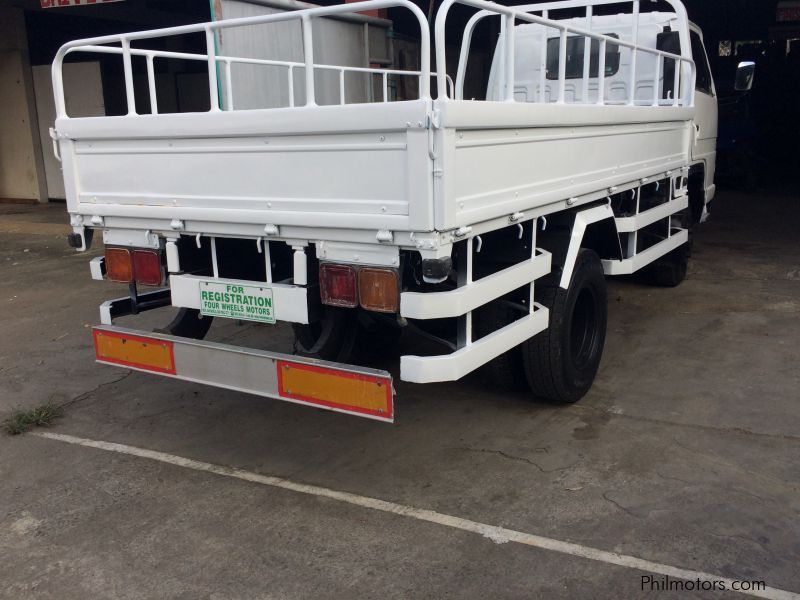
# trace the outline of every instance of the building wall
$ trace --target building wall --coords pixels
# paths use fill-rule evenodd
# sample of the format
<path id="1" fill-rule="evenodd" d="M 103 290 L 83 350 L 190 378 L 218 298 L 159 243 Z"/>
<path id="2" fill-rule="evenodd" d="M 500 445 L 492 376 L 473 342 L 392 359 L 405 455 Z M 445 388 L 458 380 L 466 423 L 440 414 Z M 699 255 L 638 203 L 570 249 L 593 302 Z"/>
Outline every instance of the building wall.
<path id="1" fill-rule="evenodd" d="M 0 5 L 0 199 L 16 199 L 47 201 L 41 150 L 39 140 L 32 80 L 28 55 L 24 18 L 21 9 Z"/>
<path id="2" fill-rule="evenodd" d="M 316 63 L 361 67 L 365 67 L 374 62 L 384 65 L 391 62 L 387 41 L 389 22 L 381 19 L 362 17 L 315 19 L 313 23 L 314 58 Z M 299 20 L 231 29 L 223 29 L 218 36 L 218 53 L 223 55 L 300 62 L 304 60 L 302 34 Z M 284 67 L 239 64 L 232 67 L 233 106 L 237 109 L 274 108 L 289 106 L 288 70 Z M 215 15 L 218 20 L 271 14 L 289 9 L 311 7 L 311 4 L 283 2 L 279 0 L 218 0 L 215 4 Z M 347 73 L 345 77 L 346 103 L 365 102 L 374 92 L 373 88 L 376 84 L 380 95 L 380 78 L 359 73 Z M 315 73 L 315 100 L 320 105 L 339 104 L 339 72 L 318 69 Z M 299 68 L 293 72 L 294 101 L 297 106 L 305 103 L 305 77 L 303 69 Z M 225 76 L 222 72 L 223 105 L 225 101 Z M 365 26 L 368 26 L 369 55 L 365 38 Z"/>

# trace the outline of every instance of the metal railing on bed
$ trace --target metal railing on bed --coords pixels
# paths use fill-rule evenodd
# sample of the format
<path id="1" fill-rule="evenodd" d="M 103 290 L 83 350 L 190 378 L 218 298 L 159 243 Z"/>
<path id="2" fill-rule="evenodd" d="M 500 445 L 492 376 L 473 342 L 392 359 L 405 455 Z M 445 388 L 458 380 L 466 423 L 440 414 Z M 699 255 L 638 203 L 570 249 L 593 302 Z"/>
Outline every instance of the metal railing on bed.
<path id="1" fill-rule="evenodd" d="M 455 99 L 462 101 L 466 69 L 473 32 L 480 21 L 491 16 L 501 16 L 500 46 L 502 50 L 502 100 L 514 103 L 515 57 L 515 26 L 517 21 L 542 25 L 539 53 L 540 57 L 538 103 L 545 103 L 545 81 L 547 46 L 547 28 L 559 31 L 558 79 L 558 103 L 565 103 L 567 39 L 570 34 L 599 42 L 598 93 L 595 103 L 601 105 L 614 103 L 605 99 L 605 61 L 607 44 L 627 48 L 631 51 L 631 63 L 627 105 L 638 104 L 680 106 L 692 106 L 694 101 L 695 66 L 691 56 L 685 53 L 690 47 L 688 18 L 684 5 L 678 0 L 663 0 L 674 9 L 683 54 L 679 55 L 640 44 L 638 34 L 640 14 L 640 0 L 571 0 L 506 7 L 486 0 L 444 0 L 438 12 L 435 24 L 437 69 L 440 74 L 446 72 L 445 40 L 447 16 L 453 5 L 459 4 L 478 9 L 468 22 L 463 34 L 456 79 Z M 660 97 L 658 85 L 654 85 L 653 98 L 648 102 L 636 101 L 637 54 L 640 52 L 656 56 L 654 81 L 659 81 L 667 60 L 674 61 L 674 95 L 665 103 Z M 594 7 L 613 4 L 630 5 L 632 20 L 632 37 L 630 41 L 591 31 Z M 584 9 L 586 28 L 547 18 L 554 10 Z M 591 43 L 584 43 L 581 104 L 589 104 L 590 61 Z M 445 97 L 446 82 L 440 75 L 437 79 L 440 97 Z M 677 90 L 684 90 L 680 98 Z"/>
<path id="2" fill-rule="evenodd" d="M 78 52 L 117 54 L 122 57 L 128 115 L 137 115 L 132 59 L 135 55 L 146 59 L 148 87 L 152 114 L 157 112 L 154 60 L 160 58 L 206 61 L 207 65 L 210 112 L 233 109 L 233 92 L 230 74 L 231 64 L 246 64 L 285 67 L 288 73 L 289 105 L 295 107 L 294 69 L 304 70 L 305 106 L 316 106 L 315 72 L 321 70 L 339 72 L 339 103 L 345 104 L 345 73 L 362 73 L 381 76 L 382 100 L 388 102 L 388 79 L 390 75 L 417 77 L 419 82 L 419 99 L 430 98 L 431 61 L 429 28 L 425 14 L 409 0 L 368 0 L 364 2 L 321 7 L 183 26 L 91 38 L 67 43 L 59 49 L 52 66 L 52 71 L 57 117 L 67 117 L 63 85 L 62 64 L 68 54 Z M 409 10 L 417 19 L 420 29 L 420 68 L 409 70 L 320 64 L 314 62 L 312 22 L 315 18 L 330 17 L 389 7 L 400 7 Z M 302 29 L 303 62 L 269 60 L 217 55 L 215 33 L 225 29 L 290 21 L 300 21 Z M 193 33 L 205 33 L 206 55 L 132 48 L 131 42 Z M 224 69 L 227 103 L 221 103 L 218 75 L 218 65 Z M 446 94 L 447 77 L 443 74 Z"/>

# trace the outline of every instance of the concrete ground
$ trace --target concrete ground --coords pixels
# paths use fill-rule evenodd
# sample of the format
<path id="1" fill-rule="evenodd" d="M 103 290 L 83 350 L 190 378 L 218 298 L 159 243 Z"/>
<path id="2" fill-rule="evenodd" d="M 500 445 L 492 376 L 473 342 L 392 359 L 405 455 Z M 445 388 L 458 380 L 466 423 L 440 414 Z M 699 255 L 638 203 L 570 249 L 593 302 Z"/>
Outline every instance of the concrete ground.
<path id="1" fill-rule="evenodd" d="M 125 293 L 118 285 L 90 281 L 86 257 L 65 247 L 65 207 L 0 206 L 0 420 L 16 409 L 53 401 L 65 405 L 65 416 L 47 431 L 119 443 L 415 507 L 593 548 L 735 579 L 761 580 L 778 589 L 800 592 L 800 286 L 800 201 L 784 195 L 719 193 L 712 221 L 699 229 L 689 279 L 677 289 L 654 289 L 626 281 L 610 281 L 610 335 L 594 389 L 577 406 L 555 407 L 530 402 L 524 395 L 500 394 L 478 376 L 451 384 L 420 386 L 397 382 L 397 424 L 390 425 L 93 364 L 90 335 L 100 301 Z M 395 598 L 636 598 L 654 595 L 640 585 L 648 572 L 512 542 L 499 544 L 486 537 L 414 518 L 133 456 L 36 437 L 0 435 L 0 598 L 23 598 Z M 215 325 L 213 337 L 247 345 L 289 350 L 288 327 Z M 165 324 L 168 316 L 151 313 L 125 322 L 142 328 Z M 741 597 L 727 592 L 673 593 L 665 597 Z"/>

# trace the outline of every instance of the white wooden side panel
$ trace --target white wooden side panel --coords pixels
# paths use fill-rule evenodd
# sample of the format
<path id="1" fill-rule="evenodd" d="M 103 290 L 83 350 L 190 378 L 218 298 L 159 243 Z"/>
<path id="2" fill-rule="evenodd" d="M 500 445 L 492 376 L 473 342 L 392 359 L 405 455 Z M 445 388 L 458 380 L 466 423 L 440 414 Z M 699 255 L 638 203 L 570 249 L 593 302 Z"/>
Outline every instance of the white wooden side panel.
<path id="1" fill-rule="evenodd" d="M 152 207 L 271 211 L 315 214 L 316 223 L 309 217 L 308 225 L 328 226 L 324 213 L 409 217 L 409 187 L 414 183 L 409 175 L 408 134 L 404 132 L 293 136 L 223 137 L 216 138 L 89 140 L 75 142 L 75 159 L 79 176 L 78 199 L 82 204 L 139 206 L 144 217 Z"/>
<path id="2" fill-rule="evenodd" d="M 453 143 L 444 145 L 443 152 L 452 156 L 441 161 L 446 168 L 436 216 L 437 229 L 450 229 L 591 193 L 609 186 L 623 184 L 654 173 L 686 165 L 688 160 L 688 128 L 684 121 L 603 125 L 468 129 L 439 138 Z"/>

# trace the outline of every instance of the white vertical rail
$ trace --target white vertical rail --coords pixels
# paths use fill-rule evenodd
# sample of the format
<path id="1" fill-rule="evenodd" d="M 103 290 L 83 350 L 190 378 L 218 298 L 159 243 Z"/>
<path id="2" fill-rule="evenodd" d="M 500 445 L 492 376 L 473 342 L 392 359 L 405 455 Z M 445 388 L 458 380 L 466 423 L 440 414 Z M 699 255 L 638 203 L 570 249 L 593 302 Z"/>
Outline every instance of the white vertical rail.
<path id="1" fill-rule="evenodd" d="M 151 53 L 146 56 L 146 62 L 149 94 L 151 114 L 158 114 L 158 110 L 156 88 L 154 66 L 154 57 Z"/>
<path id="2" fill-rule="evenodd" d="M 598 70 L 598 88 L 597 105 L 605 105 L 605 78 L 606 58 L 607 42 L 605 39 L 601 39 L 599 43 Z"/>
<path id="3" fill-rule="evenodd" d="M 629 98 L 628 105 L 635 105 L 636 83 L 637 49 L 639 35 L 638 32 L 639 24 L 640 4 L 639 0 L 633 0 L 632 25 L 632 42 L 635 46 L 631 48 L 631 64 L 629 90 Z"/>
<path id="4" fill-rule="evenodd" d="M 474 238 L 470 237 L 467 241 L 467 246 L 466 285 L 468 286 L 473 283 L 473 254 Z M 469 347 L 472 343 L 472 323 L 473 321 L 472 317 L 473 313 L 470 311 L 465 314 L 465 345 Z"/>
<path id="5" fill-rule="evenodd" d="M 677 106 L 679 101 L 680 88 L 681 78 L 681 72 L 683 68 L 682 62 L 674 59 L 674 71 L 673 94 L 673 99 L 672 106 Z"/>
<path id="6" fill-rule="evenodd" d="M 500 15 L 500 20 L 499 45 L 502 51 L 502 61 L 500 65 L 500 76 L 499 99 L 503 101 L 506 97 L 506 91 L 508 87 L 506 68 L 506 50 L 507 38 L 506 34 L 507 20 L 504 16 Z"/>
<path id="7" fill-rule="evenodd" d="M 537 256 L 536 251 L 536 246 L 537 230 L 539 219 L 535 218 L 532 222 L 531 256 L 531 261 L 535 261 Z M 529 297 L 529 313 L 532 314 L 535 312 L 535 280 L 530 282 Z"/>
<path id="8" fill-rule="evenodd" d="M 211 244 L 212 272 L 214 278 L 219 278 L 218 259 L 217 255 L 216 240 L 215 236 L 210 238 Z"/>
<path id="9" fill-rule="evenodd" d="M 215 42 L 215 36 L 214 32 L 210 27 L 206 27 L 205 31 L 206 37 L 208 72 L 210 103 L 210 111 L 215 112 L 220 110 L 219 105 L 219 94 L 217 74 L 217 66 Z"/>
<path id="10" fill-rule="evenodd" d="M 226 111 L 234 111 L 234 105 L 232 81 L 231 61 L 227 59 L 224 63 L 224 68 L 226 91 L 224 106 Z"/>
<path id="11" fill-rule="evenodd" d="M 567 30 L 563 29 L 560 33 L 559 50 L 559 61 L 558 84 L 558 104 L 565 104 L 566 67 L 567 51 L 567 41 L 568 37 Z"/>
<path id="12" fill-rule="evenodd" d="M 514 15 L 507 15 L 504 17 L 505 25 L 505 42 L 504 46 L 505 54 L 505 64 L 506 82 L 507 86 L 506 90 L 505 99 L 508 102 L 514 102 L 515 70 L 515 19 Z"/>
<path id="13" fill-rule="evenodd" d="M 128 115 L 136 115 L 136 109 L 133 82 L 131 53 L 130 50 L 130 41 L 126 38 L 121 38 L 121 44 L 123 55 L 123 63 L 124 77 L 126 88 L 126 95 Z"/>
<path id="14" fill-rule="evenodd" d="M 266 266 L 266 282 L 271 284 L 273 281 L 271 259 L 270 244 L 268 240 L 265 240 L 264 245 L 264 254 Z"/>
<path id="15" fill-rule="evenodd" d="M 384 72 L 382 74 L 382 99 L 384 103 L 388 102 L 388 73 Z"/>
<path id="16" fill-rule="evenodd" d="M 288 84 L 289 104 L 290 108 L 295 106 L 294 93 L 294 81 L 293 66 L 290 65 L 288 68 Z"/>
<path id="17" fill-rule="evenodd" d="M 662 57 L 657 55 L 655 58 L 654 85 L 653 97 L 652 106 L 659 106 L 660 96 L 660 89 L 661 69 Z"/>
<path id="18" fill-rule="evenodd" d="M 583 103 L 588 103 L 589 99 L 589 90 L 590 68 L 592 38 L 584 37 L 583 80 L 582 95 L 581 98 Z M 588 5 L 586 8 L 586 24 L 585 28 L 590 31 L 592 30 L 593 5 Z"/>
<path id="19" fill-rule="evenodd" d="M 339 101 L 340 105 L 345 105 L 345 87 L 344 70 L 340 68 L 339 73 Z"/>
<path id="20" fill-rule="evenodd" d="M 310 16 L 304 15 L 302 18 L 302 32 L 304 53 L 305 65 L 306 99 L 306 106 L 315 106 L 314 66 L 312 28 L 312 22 Z"/>
<path id="21" fill-rule="evenodd" d="M 540 63 L 539 84 L 539 103 L 545 103 L 546 99 L 546 80 L 547 58 L 547 50 L 548 44 L 547 31 L 547 27 L 542 26 L 541 41 Z M 542 13 L 542 17 L 546 19 L 548 18 L 549 11 L 545 10 Z"/>

